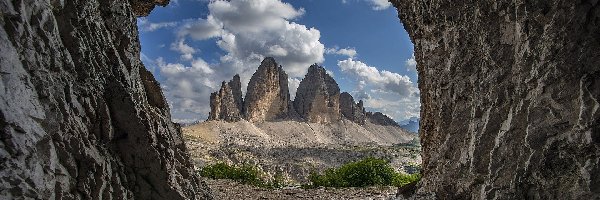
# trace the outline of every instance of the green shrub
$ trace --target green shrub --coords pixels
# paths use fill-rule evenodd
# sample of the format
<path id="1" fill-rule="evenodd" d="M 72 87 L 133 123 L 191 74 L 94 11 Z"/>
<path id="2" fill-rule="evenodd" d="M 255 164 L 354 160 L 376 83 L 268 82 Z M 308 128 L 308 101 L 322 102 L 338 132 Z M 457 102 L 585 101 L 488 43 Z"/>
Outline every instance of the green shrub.
<path id="1" fill-rule="evenodd" d="M 200 170 L 200 176 L 209 178 L 214 179 L 228 179 L 236 181 L 244 184 L 248 184 L 264 188 L 280 188 L 284 186 L 285 182 L 284 176 L 280 173 L 276 173 L 272 180 L 265 181 L 262 176 L 264 173 L 254 166 L 248 165 L 243 165 L 240 167 L 231 166 L 224 163 L 216 163 L 218 164 L 210 165 L 206 166 Z"/>
<path id="2" fill-rule="evenodd" d="M 205 167 L 200 170 L 200 175 L 204 177 L 215 179 L 229 179 L 237 181 L 245 184 L 249 184 L 259 186 L 265 185 L 261 177 L 262 172 L 257 169 L 256 167 L 248 165 L 244 165 L 240 167 L 230 166 L 224 163 L 218 163 L 213 165 L 209 165 Z"/>
<path id="3" fill-rule="evenodd" d="M 371 158 L 367 158 L 360 161 L 345 164 L 339 168 L 331 168 L 324 171 L 322 175 L 314 172 L 308 177 L 312 187 L 317 187 L 321 186 L 328 187 L 360 187 L 380 185 L 383 186 L 401 186 L 416 181 L 420 178 L 420 175 L 406 175 L 395 172 L 394 170 L 387 161 L 381 159 Z"/>
<path id="4" fill-rule="evenodd" d="M 392 185 L 394 186 L 401 187 L 410 183 L 415 182 L 420 180 L 421 176 L 419 173 L 413 174 L 403 174 L 397 173 L 394 177 Z"/>

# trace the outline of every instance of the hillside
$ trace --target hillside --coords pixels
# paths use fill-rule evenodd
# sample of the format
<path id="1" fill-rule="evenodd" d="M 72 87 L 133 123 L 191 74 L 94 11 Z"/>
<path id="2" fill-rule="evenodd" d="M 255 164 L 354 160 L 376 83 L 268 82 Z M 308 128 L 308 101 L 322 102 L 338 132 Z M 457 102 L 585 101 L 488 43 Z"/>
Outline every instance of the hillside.
<path id="1" fill-rule="evenodd" d="M 220 162 L 226 162 L 232 164 L 251 164 L 259 166 L 271 175 L 283 172 L 289 180 L 296 183 L 304 181 L 311 171 L 329 168 L 370 156 L 389 159 L 397 170 L 414 173 L 414 166 L 420 163 L 419 147 L 409 144 L 412 140 L 417 140 L 415 135 L 404 131 L 397 127 L 380 125 L 369 122 L 362 126 L 345 119 L 336 123 L 326 124 L 291 121 L 267 122 L 253 124 L 244 120 L 236 122 L 210 121 L 182 128 L 187 147 L 195 164 L 199 167 Z"/>

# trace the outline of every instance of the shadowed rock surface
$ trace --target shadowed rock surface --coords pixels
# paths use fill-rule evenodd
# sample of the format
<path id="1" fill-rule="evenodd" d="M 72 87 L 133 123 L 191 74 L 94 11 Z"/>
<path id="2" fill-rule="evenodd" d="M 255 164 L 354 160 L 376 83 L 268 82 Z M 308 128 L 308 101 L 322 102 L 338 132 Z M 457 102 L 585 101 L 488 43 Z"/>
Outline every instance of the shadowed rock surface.
<path id="1" fill-rule="evenodd" d="M 366 117 L 371 123 L 376 124 L 388 126 L 395 126 L 399 127 L 398 123 L 386 115 L 380 112 L 371 113 L 373 112 L 367 112 L 366 115 Z"/>
<path id="2" fill-rule="evenodd" d="M 363 106 L 363 101 L 361 100 L 360 99 L 359 103 L 355 103 L 354 99 L 349 93 L 345 92 L 344 92 L 340 94 L 340 111 L 343 117 L 344 117 L 356 123 L 361 124 L 365 124 L 366 116 L 365 110 Z"/>
<path id="3" fill-rule="evenodd" d="M 400 18 L 414 43 L 421 97 L 421 121 L 420 125 L 424 174 L 414 198 L 472 199 L 600 199 L 600 65 L 600 3 L 596 0 L 523 1 L 467 1 L 445 0 L 436 1 L 392 0 L 394 6 L 398 8 Z"/>
<path id="4" fill-rule="evenodd" d="M 252 76 L 248 85 L 246 97 L 244 99 L 244 111 L 246 119 L 251 122 L 259 122 L 279 119 L 288 117 L 290 100 L 288 85 L 288 79 L 287 75 L 279 65 L 275 61 L 272 57 L 266 57 L 261 63 L 256 72 Z"/>
<path id="5" fill-rule="evenodd" d="M 309 67 L 308 72 L 305 77 L 300 83 L 294 101 L 294 107 L 299 115 L 310 122 L 321 123 L 328 123 L 338 121 L 341 117 L 339 101 L 340 90 L 335 80 L 328 74 L 324 68 L 316 64 Z"/>
<path id="6" fill-rule="evenodd" d="M 209 114 L 208 120 L 224 120 L 230 122 L 234 122 L 243 119 L 242 106 L 243 102 L 241 96 L 241 86 L 240 79 L 239 75 L 235 75 L 231 81 L 227 83 L 223 82 L 220 90 L 211 94 L 210 99 L 210 104 L 211 110 Z"/>
<path id="7" fill-rule="evenodd" d="M 136 17 L 146 15 L 152 10 L 155 4 L 166 5 L 168 0 L 141 1 L 88 0 L 80 1 L 0 1 L 0 107 L 0 199 L 206 199 L 211 198 L 208 188 L 195 175 L 178 126 L 172 123 L 168 107 L 158 84 L 141 63 Z"/>

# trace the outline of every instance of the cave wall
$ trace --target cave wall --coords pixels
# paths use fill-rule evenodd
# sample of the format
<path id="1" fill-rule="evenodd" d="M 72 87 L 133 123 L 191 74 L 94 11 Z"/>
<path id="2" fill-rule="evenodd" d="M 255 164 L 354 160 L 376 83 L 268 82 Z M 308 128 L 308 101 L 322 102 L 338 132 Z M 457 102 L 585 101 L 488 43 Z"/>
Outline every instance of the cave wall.
<path id="1" fill-rule="evenodd" d="M 501 1 L 433 0 L 429 1 L 407 0 L 392 0 L 393 5 L 398 9 L 399 15 L 415 46 L 421 96 L 421 137 L 424 176 L 413 198 L 472 199 L 600 199 L 600 6 L 599 0 L 560 0 L 556 1 L 530 0 Z"/>
<path id="2" fill-rule="evenodd" d="M 0 199 L 24 198 L 29 199 L 203 199 L 210 198 L 210 192 L 194 173 L 178 126 L 172 123 L 168 106 L 158 84 L 140 61 L 140 47 L 136 22 L 137 17 L 149 14 L 156 4 L 166 5 L 169 0 L 132 0 L 128 1 L 108 0 L 2 0 L 0 4 L 0 127 Z"/>

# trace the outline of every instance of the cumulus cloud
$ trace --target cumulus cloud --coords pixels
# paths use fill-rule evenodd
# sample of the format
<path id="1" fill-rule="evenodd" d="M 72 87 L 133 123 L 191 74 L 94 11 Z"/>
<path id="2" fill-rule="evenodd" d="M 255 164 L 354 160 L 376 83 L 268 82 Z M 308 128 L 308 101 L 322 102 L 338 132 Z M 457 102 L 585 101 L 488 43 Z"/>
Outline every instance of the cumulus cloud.
<path id="1" fill-rule="evenodd" d="M 294 99 L 298 88 L 301 81 L 301 79 L 297 78 L 288 78 L 288 86 L 290 94 L 290 99 Z"/>
<path id="2" fill-rule="evenodd" d="M 376 68 L 368 65 L 360 61 L 356 61 L 351 58 L 349 58 L 345 60 L 338 61 L 338 65 L 343 73 L 344 72 L 353 75 L 359 79 L 378 87 L 380 89 L 387 91 L 395 92 L 404 97 L 408 96 L 413 95 L 419 91 L 414 87 L 412 82 L 408 76 L 402 75 L 384 70 L 380 71 Z"/>
<path id="3" fill-rule="evenodd" d="M 195 40 L 203 40 L 211 38 L 217 37 L 222 34 L 222 24 L 216 21 L 213 16 L 208 16 L 207 19 L 188 20 L 185 24 L 181 26 L 177 34 L 179 38 L 183 38 L 188 36 Z"/>
<path id="4" fill-rule="evenodd" d="M 274 57 L 284 68 L 291 77 L 300 77 L 304 75 L 311 64 L 324 62 L 324 46 L 320 41 L 320 31 L 291 21 L 304 14 L 305 10 L 301 8 L 297 9 L 288 3 L 284 3 L 279 0 L 233 0 L 231 1 L 213 1 L 208 5 L 209 13 L 206 19 L 187 20 L 180 28 L 177 34 L 179 39 L 173 45 L 175 50 L 181 53 L 184 60 L 189 60 L 193 53 L 182 43 L 188 37 L 194 40 L 204 40 L 217 37 L 217 46 L 227 53 L 220 58 L 219 67 L 240 74 L 243 80 L 247 72 L 255 69 L 263 58 L 269 56 Z"/>
<path id="5" fill-rule="evenodd" d="M 171 44 L 171 49 L 180 53 L 183 60 L 192 60 L 193 58 L 193 54 L 196 53 L 196 50 L 187 44 L 184 39 L 180 39 L 174 43 Z"/>
<path id="6" fill-rule="evenodd" d="M 166 63 L 163 58 L 159 58 L 154 62 L 157 64 L 159 72 L 164 79 L 161 84 L 169 103 L 173 115 L 176 122 L 182 122 L 193 121 L 201 119 L 205 119 L 210 110 L 209 103 L 209 99 L 210 93 L 216 90 L 218 86 L 211 80 L 211 76 L 214 72 L 206 62 L 200 59 L 196 59 L 188 66 L 178 63 Z"/>
<path id="7" fill-rule="evenodd" d="M 288 3 L 284 3 L 279 0 L 234 0 L 230 1 L 216 1 L 209 4 L 210 15 L 219 21 L 223 23 L 225 29 L 235 33 L 246 33 L 251 32 L 258 33 L 266 31 L 270 31 L 277 30 L 290 23 L 287 21 L 296 18 L 304 14 L 305 13 L 304 9 L 296 9 Z"/>
<path id="8" fill-rule="evenodd" d="M 375 10 L 384 10 L 392 6 L 392 4 L 387 0 L 369 0 L 372 6 L 372 9 Z"/>
<path id="9" fill-rule="evenodd" d="M 333 54 L 347 56 L 350 58 L 354 58 L 357 54 L 357 51 L 353 48 L 345 48 L 341 49 L 337 47 L 333 47 L 335 48 L 327 48 L 325 51 L 326 54 Z"/>
<path id="10" fill-rule="evenodd" d="M 416 69 L 417 62 L 416 62 L 414 54 L 413 53 L 412 57 L 405 61 L 405 64 L 407 68 L 407 71 L 417 72 Z"/>
<path id="11" fill-rule="evenodd" d="M 149 21 L 145 18 L 138 18 L 138 26 L 140 31 L 145 32 L 150 32 L 155 31 L 159 29 L 166 28 L 171 28 L 177 26 L 178 23 L 176 22 L 151 22 Z"/>
<path id="12" fill-rule="evenodd" d="M 365 63 L 348 58 L 349 59 L 338 61 L 338 66 L 342 72 L 356 79 L 357 83 L 355 90 L 351 92 L 355 99 L 365 101 L 365 106 L 373 110 L 380 111 L 391 116 L 396 120 L 400 120 L 407 119 L 411 117 L 418 117 L 420 108 L 419 91 L 414 85 L 408 76 L 402 75 L 384 70 L 378 70 L 376 67 L 370 66 Z"/>

